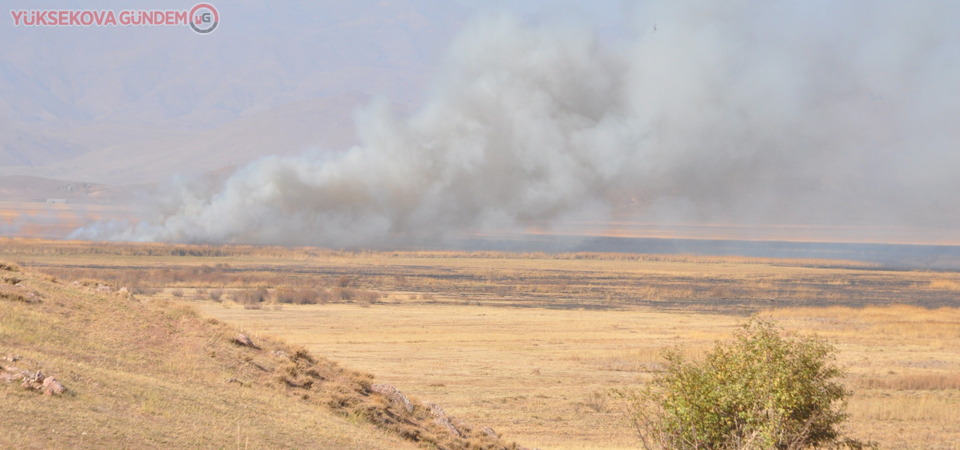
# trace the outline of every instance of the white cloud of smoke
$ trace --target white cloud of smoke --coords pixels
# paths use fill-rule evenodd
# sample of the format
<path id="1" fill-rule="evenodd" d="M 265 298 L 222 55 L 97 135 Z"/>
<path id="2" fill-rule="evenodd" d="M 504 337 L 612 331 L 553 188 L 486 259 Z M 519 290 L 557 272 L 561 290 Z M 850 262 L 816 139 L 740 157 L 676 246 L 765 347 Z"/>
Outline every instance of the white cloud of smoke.
<path id="1" fill-rule="evenodd" d="M 721 2 L 689 0 L 640 7 L 635 41 L 603 44 L 590 31 L 573 27 L 528 26 L 508 16 L 491 16 L 473 23 L 455 40 L 424 106 L 410 117 L 394 118 L 385 102 L 376 102 L 356 116 L 362 145 L 341 153 L 262 158 L 240 169 L 220 188 L 185 182 L 169 184 L 154 217 L 137 224 L 97 224 L 78 230 L 73 237 L 102 239 L 371 246 L 425 243 L 482 230 L 505 230 L 536 222 L 562 226 L 576 219 L 606 220 L 614 201 L 636 198 L 648 220 L 851 225 L 874 224 L 947 226 L 960 212 L 960 102 L 960 9 L 955 2 Z"/>

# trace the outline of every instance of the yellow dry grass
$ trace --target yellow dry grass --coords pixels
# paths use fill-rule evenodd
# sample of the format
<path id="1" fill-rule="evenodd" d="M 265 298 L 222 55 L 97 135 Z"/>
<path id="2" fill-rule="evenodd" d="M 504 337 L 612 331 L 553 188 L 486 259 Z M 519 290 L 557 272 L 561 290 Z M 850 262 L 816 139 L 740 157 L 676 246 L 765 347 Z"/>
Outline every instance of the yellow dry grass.
<path id="1" fill-rule="evenodd" d="M 66 279 L 102 279 L 118 287 L 287 288 L 329 288 L 337 286 L 340 278 L 347 277 L 352 288 L 404 294 L 428 300 L 430 296 L 442 297 L 445 301 L 524 306 L 621 307 L 648 306 L 663 309 L 725 312 L 741 314 L 772 306 L 818 306 L 904 303 L 927 306 L 944 306 L 956 301 L 959 292 L 946 287 L 951 283 L 960 284 L 960 273 L 881 270 L 870 264 L 842 261 L 580 253 L 572 254 L 517 254 L 502 252 L 349 252 L 310 248 L 69 242 L 0 238 L 0 256 Z"/>
<path id="2" fill-rule="evenodd" d="M 60 380 L 69 390 L 57 398 L 22 388 L 18 382 L 0 381 L 0 448 L 238 448 L 316 448 L 320 449 L 365 448 L 396 449 L 417 447 L 362 420 L 338 416 L 326 408 L 281 390 L 249 382 L 242 386 L 228 381 L 232 376 L 248 382 L 262 371 L 252 364 L 265 358 L 228 342 L 235 330 L 199 318 L 196 311 L 157 300 L 142 302 L 110 294 L 103 295 L 21 271 L 17 284 L 39 294 L 40 303 L 0 299 L 0 356 L 4 374 L 39 370 Z"/>
<path id="3" fill-rule="evenodd" d="M 960 282 L 955 280 L 945 279 L 937 279 L 930 281 L 929 289 L 940 289 L 954 291 L 960 291 Z"/>
<path id="4" fill-rule="evenodd" d="M 600 449 L 635 448 L 637 443 L 612 401 L 600 402 L 592 394 L 625 385 L 643 385 L 660 359 L 660 349 L 679 345 L 694 357 L 710 349 L 715 341 L 729 338 L 734 327 L 744 320 L 739 316 L 657 312 L 650 310 L 588 311 L 396 303 L 363 308 L 353 305 L 285 306 L 280 310 L 254 311 L 201 302 L 201 311 L 263 334 L 278 335 L 363 370 L 370 371 L 413 394 L 442 402 L 449 410 L 475 421 L 486 423 L 518 442 L 550 449 Z M 847 369 L 846 383 L 855 393 L 848 408 L 851 415 L 847 428 L 853 436 L 880 442 L 887 449 L 954 449 L 960 435 L 960 310 L 895 306 L 891 307 L 778 309 L 763 314 L 779 321 L 789 334 L 818 334 L 839 346 L 839 364 Z"/>
<path id="5" fill-rule="evenodd" d="M 598 410 L 590 408 L 591 394 L 619 386 L 644 382 L 659 358 L 659 349 L 682 341 L 691 352 L 705 350 L 714 340 L 728 335 L 738 318 L 692 314 L 682 316 L 644 311 L 603 311 L 423 304 L 377 305 L 365 308 L 354 305 L 294 306 L 284 305 L 281 310 L 248 310 L 241 307 L 204 302 L 196 304 L 204 313 L 239 325 L 257 334 L 282 336 L 285 340 L 336 359 L 353 368 L 376 372 L 379 378 L 419 397 L 433 399 L 454 414 L 491 427 L 511 440 L 544 449 L 633 448 L 637 443 L 624 425 L 612 400 Z"/>
<path id="6" fill-rule="evenodd" d="M 960 331 L 960 307 L 929 309 L 913 306 L 897 305 L 859 308 L 799 308 L 771 311 L 765 314 L 781 323 L 788 330 L 794 332 L 815 333 L 837 344 L 840 351 L 840 361 L 847 369 L 847 384 L 856 392 L 850 403 L 849 429 L 854 433 L 884 443 L 884 448 L 901 449 L 960 449 Z"/>
<path id="7" fill-rule="evenodd" d="M 856 438 L 879 441 L 887 449 L 956 449 L 960 438 L 960 311 L 960 272 L 888 271 L 870 265 L 839 261 L 806 261 L 675 256 L 580 254 L 565 255 L 441 252 L 345 252 L 317 249 L 235 246 L 201 246 L 0 240 L 0 259 L 9 259 L 65 279 L 99 278 L 118 286 L 134 283 L 163 290 L 146 298 L 172 298 L 172 292 L 183 291 L 183 302 L 205 289 L 223 289 L 229 299 L 236 290 L 262 288 L 274 293 L 303 288 L 333 290 L 345 280 L 351 288 L 382 293 L 376 304 L 271 305 L 249 310 L 239 304 L 189 301 L 207 313 L 262 335 L 276 335 L 400 387 L 405 393 L 442 404 L 453 415 L 494 428 L 511 441 L 542 448 L 579 449 L 636 448 L 637 443 L 612 402 L 596 394 L 612 387 L 645 384 L 659 360 L 660 349 L 678 345 L 693 356 L 705 353 L 715 341 L 730 338 L 733 328 L 758 310 L 780 322 L 789 333 L 816 333 L 837 344 L 840 364 L 848 369 L 844 382 L 856 392 L 850 401 L 848 430 Z"/>

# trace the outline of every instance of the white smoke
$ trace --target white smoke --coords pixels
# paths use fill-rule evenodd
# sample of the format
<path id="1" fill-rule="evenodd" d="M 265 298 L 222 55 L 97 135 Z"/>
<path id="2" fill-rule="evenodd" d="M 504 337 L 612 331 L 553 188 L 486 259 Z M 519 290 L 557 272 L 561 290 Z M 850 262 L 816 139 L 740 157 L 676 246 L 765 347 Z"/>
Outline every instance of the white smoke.
<path id="1" fill-rule="evenodd" d="M 394 117 L 385 101 L 375 102 L 356 116 L 362 144 L 342 153 L 262 158 L 238 170 L 220 189 L 188 183 L 170 183 L 155 218 L 134 225 L 98 224 L 78 230 L 73 237 L 100 239 L 369 246 L 429 242 L 477 231 L 522 228 L 532 223 L 562 225 L 576 219 L 606 220 L 613 202 L 634 196 L 652 219 L 841 224 L 876 222 L 904 224 L 943 223 L 960 212 L 960 186 L 953 172 L 959 166 L 960 77 L 958 7 L 948 3 L 915 5 L 896 2 L 712 2 L 692 1 L 660 3 L 641 9 L 636 41 L 603 44 L 590 31 L 573 27 L 529 26 L 507 15 L 476 20 L 453 44 L 424 106 L 409 118 Z"/>

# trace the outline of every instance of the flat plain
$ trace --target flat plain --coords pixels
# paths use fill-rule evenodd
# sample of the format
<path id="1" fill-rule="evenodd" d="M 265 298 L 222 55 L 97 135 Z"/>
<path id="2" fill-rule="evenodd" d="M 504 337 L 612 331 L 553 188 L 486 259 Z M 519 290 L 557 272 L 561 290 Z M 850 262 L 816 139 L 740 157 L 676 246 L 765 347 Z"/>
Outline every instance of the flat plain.
<path id="1" fill-rule="evenodd" d="M 576 449 L 636 448 L 638 444 L 621 415 L 618 403 L 605 395 L 612 388 L 641 388 L 658 368 L 662 349 L 677 347 L 695 357 L 730 337 L 753 314 L 775 319 L 790 335 L 816 334 L 837 345 L 838 364 L 847 370 L 843 381 L 852 391 L 847 429 L 852 436 L 892 449 L 956 449 L 960 432 L 960 272 L 892 269 L 851 261 L 763 259 L 649 255 L 426 252 L 347 252 L 318 249 L 233 246 L 196 246 L 0 240 L 0 257 L 66 280 L 95 279 L 131 289 L 141 300 L 176 300 L 258 336 L 275 336 L 395 385 L 409 396 L 441 404 L 458 418 L 491 427 L 506 438 L 530 447 Z"/>

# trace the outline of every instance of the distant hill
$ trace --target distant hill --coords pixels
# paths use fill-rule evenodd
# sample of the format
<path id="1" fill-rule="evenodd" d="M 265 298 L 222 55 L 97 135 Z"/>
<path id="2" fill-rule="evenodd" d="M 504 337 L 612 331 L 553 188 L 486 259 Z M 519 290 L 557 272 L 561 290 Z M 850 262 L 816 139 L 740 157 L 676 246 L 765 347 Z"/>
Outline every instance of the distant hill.
<path id="1" fill-rule="evenodd" d="M 65 154 L 62 159 L 45 158 L 46 163 L 29 167 L 9 165 L 0 166 L 0 175 L 28 174 L 52 178 L 80 180 L 117 185 L 124 185 L 160 181 L 178 173 L 197 174 L 247 162 L 261 156 L 273 154 L 292 154 L 311 148 L 332 151 L 346 150 L 357 142 L 352 116 L 354 110 L 367 102 L 369 97 L 357 91 L 345 94 L 296 102 L 258 112 L 210 129 L 172 131 L 160 134 L 153 130 L 112 125 L 106 126 L 93 125 L 74 129 L 62 141 L 74 142 L 85 150 Z M 120 135 L 115 142 L 96 142 L 97 136 L 104 133 Z"/>
<path id="2" fill-rule="evenodd" d="M 37 130 L 29 126 L 18 126 L 14 124 L 0 122 L 0 168 L 7 168 L 40 166 L 70 159 L 82 155 L 90 150 L 90 148 L 55 135 Z"/>
<path id="3" fill-rule="evenodd" d="M 344 150 L 355 142 L 351 113 L 372 95 L 383 95 L 401 105 L 418 104 L 438 56 L 467 18 L 468 10 L 454 2 L 427 0 L 334 2 L 328 1 L 269 4 L 244 0 L 217 5 L 222 21 L 215 32 L 203 37 L 184 27 L 0 27 L 0 134 L 0 175 L 29 175 L 106 184 L 128 184 L 159 181 L 179 172 L 204 172 L 269 154 L 298 152 L 311 145 L 326 150 Z M 97 7 L 117 10 L 136 7 L 129 1 L 105 1 Z M 27 2 L 10 8 L 30 8 Z"/>

